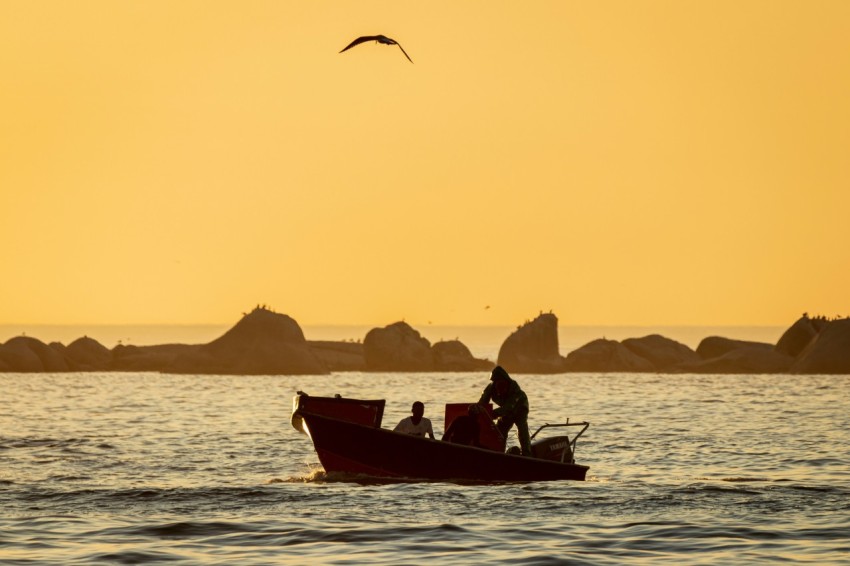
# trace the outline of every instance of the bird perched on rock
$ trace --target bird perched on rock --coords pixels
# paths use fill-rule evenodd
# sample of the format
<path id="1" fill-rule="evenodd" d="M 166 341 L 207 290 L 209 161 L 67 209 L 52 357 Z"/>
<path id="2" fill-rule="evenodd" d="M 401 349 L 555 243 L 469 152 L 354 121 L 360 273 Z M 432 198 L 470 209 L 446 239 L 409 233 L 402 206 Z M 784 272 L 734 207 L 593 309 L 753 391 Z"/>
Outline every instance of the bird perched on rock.
<path id="1" fill-rule="evenodd" d="M 359 37 L 353 41 L 339 52 L 344 52 L 353 47 L 368 41 L 374 41 L 386 45 L 397 45 L 407 59 L 413 64 L 412 60 L 400 44 L 393 39 L 383 35 L 374 35 L 370 36 L 363 36 Z"/>

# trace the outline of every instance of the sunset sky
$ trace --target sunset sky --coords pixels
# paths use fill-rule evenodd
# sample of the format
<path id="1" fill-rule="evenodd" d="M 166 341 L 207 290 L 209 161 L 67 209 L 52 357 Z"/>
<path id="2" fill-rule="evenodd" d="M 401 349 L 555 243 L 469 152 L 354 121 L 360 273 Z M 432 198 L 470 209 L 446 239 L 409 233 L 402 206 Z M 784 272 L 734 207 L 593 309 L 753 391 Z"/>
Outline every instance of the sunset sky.
<path id="1" fill-rule="evenodd" d="M 552 309 L 564 324 L 705 325 L 789 324 L 802 313 L 850 315 L 850 5 L 849 1 L 444 1 L 59 1 L 3 0 L 0 14 L 0 323 L 231 323 L 259 302 L 306 324 L 386 324 L 402 319 L 415 324 L 516 324 Z M 401 42 L 414 64 L 396 47 L 367 43 L 338 54 L 355 36 L 382 33 Z"/>

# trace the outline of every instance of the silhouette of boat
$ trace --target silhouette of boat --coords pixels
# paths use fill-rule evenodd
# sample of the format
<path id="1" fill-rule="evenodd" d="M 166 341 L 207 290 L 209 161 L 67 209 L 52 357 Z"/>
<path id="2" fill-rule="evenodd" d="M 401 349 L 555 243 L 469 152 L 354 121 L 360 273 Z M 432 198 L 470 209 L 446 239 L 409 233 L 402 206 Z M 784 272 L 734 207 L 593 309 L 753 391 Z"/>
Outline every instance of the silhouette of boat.
<path id="1" fill-rule="evenodd" d="M 574 463 L 575 443 L 589 426 L 587 422 L 544 424 L 532 435 L 532 457 L 505 451 L 505 440 L 494 425 L 488 405 L 476 415 L 479 434 L 475 445 L 464 444 L 413 436 L 380 428 L 386 400 L 363 400 L 337 397 L 315 397 L 299 391 L 293 400 L 292 426 L 310 437 L 325 473 L 414 480 L 477 482 L 522 482 L 564 480 L 584 480 L 589 467 Z M 446 404 L 446 432 L 455 420 L 467 415 L 468 403 Z M 571 437 L 565 433 L 535 441 L 537 434 L 546 429 L 566 431 L 568 427 L 582 427 Z"/>

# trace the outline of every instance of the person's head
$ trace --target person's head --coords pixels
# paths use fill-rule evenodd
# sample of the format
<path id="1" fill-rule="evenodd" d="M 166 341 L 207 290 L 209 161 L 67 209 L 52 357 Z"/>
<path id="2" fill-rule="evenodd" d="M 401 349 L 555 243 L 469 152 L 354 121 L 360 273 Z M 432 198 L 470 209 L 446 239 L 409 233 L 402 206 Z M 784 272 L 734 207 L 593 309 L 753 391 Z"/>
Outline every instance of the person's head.
<path id="1" fill-rule="evenodd" d="M 490 380 L 492 381 L 497 392 L 501 394 L 507 390 L 510 384 L 510 378 L 507 372 L 500 366 L 496 366 L 492 371 Z"/>
<path id="2" fill-rule="evenodd" d="M 492 370 L 490 380 L 496 382 L 500 380 L 504 380 L 506 381 L 510 380 L 509 375 L 505 369 L 500 366 L 497 366 Z"/>
<path id="3" fill-rule="evenodd" d="M 413 419 L 417 422 L 423 417 L 424 413 L 424 404 L 419 401 L 415 401 L 412 406 L 412 413 Z"/>

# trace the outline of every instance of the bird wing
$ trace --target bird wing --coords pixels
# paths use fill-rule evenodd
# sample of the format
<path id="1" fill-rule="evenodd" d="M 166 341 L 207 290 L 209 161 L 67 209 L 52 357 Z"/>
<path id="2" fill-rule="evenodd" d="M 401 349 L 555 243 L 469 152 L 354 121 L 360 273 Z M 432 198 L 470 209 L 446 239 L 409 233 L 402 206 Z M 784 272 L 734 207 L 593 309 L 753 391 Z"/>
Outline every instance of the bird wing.
<path id="1" fill-rule="evenodd" d="M 414 62 L 412 60 L 403 48 L 398 42 L 395 42 L 395 43 L 401 50 L 407 59 L 412 63 Z"/>
<path id="2" fill-rule="evenodd" d="M 372 40 L 376 40 L 378 36 L 361 36 L 353 41 L 343 49 L 339 52 L 341 53 L 351 48 L 364 42 Z"/>

